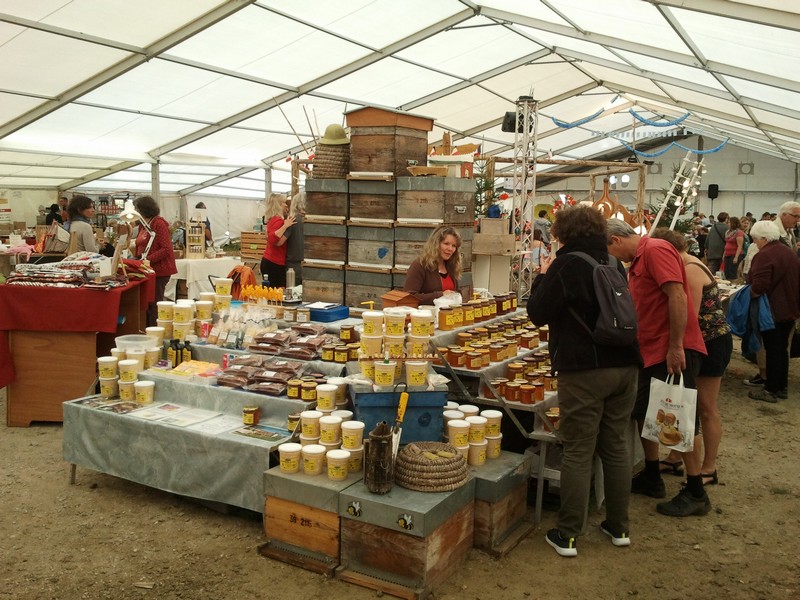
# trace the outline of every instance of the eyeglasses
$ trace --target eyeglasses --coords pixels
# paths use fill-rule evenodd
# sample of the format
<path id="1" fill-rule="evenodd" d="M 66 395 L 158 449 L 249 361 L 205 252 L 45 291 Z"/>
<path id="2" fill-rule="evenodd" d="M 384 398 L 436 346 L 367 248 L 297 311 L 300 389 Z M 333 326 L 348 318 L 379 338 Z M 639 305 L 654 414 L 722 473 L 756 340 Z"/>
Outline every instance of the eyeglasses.
<path id="1" fill-rule="evenodd" d="M 796 219 L 800 219 L 800 214 L 793 214 L 793 212 L 790 216 L 794 217 Z"/>

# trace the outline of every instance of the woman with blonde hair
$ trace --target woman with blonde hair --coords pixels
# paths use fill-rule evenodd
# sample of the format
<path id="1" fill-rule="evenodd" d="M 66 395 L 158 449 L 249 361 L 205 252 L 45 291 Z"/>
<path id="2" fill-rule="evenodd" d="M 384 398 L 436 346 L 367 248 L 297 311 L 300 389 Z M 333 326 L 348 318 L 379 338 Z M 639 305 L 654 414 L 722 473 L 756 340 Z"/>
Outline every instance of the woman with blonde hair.
<path id="1" fill-rule="evenodd" d="M 458 292 L 459 288 L 458 284 L 462 271 L 462 261 L 460 251 L 462 244 L 462 238 L 457 230 L 448 226 L 440 226 L 429 236 L 422 250 L 421 255 L 409 266 L 404 287 L 404 291 L 410 292 L 422 304 L 427 304 L 449 292 Z"/>
<path id="2" fill-rule="evenodd" d="M 260 265 L 262 277 L 268 280 L 271 287 L 286 287 L 286 243 L 287 239 L 286 232 L 295 222 L 295 217 L 287 216 L 289 205 L 286 195 L 271 193 L 267 201 L 264 221 L 267 227 L 267 238 L 265 250 L 262 257 Z"/>
<path id="3" fill-rule="evenodd" d="M 295 223 L 286 233 L 287 240 L 286 245 L 286 264 L 287 272 L 289 268 L 294 269 L 295 275 L 295 284 L 298 285 L 302 283 L 302 263 L 304 255 L 304 240 L 303 223 L 306 210 L 306 193 L 302 190 L 292 198 L 288 214 L 296 219 Z"/>

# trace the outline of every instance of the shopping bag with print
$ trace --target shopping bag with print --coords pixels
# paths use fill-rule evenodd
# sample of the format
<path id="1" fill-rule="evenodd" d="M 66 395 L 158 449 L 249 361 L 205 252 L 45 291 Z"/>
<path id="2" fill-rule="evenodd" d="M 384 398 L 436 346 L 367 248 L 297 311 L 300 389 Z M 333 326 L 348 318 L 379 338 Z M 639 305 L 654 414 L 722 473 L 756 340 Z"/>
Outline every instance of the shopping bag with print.
<path id="1" fill-rule="evenodd" d="M 660 443 L 669 448 L 681 452 L 692 451 L 695 434 L 695 421 L 697 398 L 696 390 L 684 387 L 682 377 L 680 383 L 675 383 L 672 375 L 668 375 L 666 382 L 656 378 L 651 378 L 648 407 L 642 431 L 643 438 Z"/>

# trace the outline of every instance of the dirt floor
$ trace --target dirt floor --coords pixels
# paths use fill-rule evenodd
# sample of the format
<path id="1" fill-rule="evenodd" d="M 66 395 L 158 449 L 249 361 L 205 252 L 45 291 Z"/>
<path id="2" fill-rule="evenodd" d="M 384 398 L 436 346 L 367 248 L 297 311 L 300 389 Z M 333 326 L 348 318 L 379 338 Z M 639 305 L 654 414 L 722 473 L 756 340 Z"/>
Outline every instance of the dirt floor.
<path id="1" fill-rule="evenodd" d="M 255 550 L 264 538 L 259 514 L 224 514 L 172 495 L 79 467 L 76 486 L 68 483 L 69 467 L 61 457 L 62 426 L 55 424 L 36 424 L 29 428 L 0 428 L 0 597 L 22 600 L 135 599 L 360 599 L 375 598 L 376 592 L 261 557 Z M 795 542 L 800 536 L 800 469 L 796 468 L 800 445 L 800 360 L 791 360 L 790 399 L 774 406 L 750 400 L 740 380 L 753 374 L 753 366 L 735 357 L 725 378 L 720 400 L 725 432 L 719 462 L 720 485 L 708 487 L 714 510 L 707 516 L 678 519 L 657 515 L 653 499 L 635 495 L 631 501 L 632 545 L 628 548 L 614 548 L 597 527 L 603 515 L 591 511 L 588 534 L 579 540 L 579 557 L 572 559 L 561 558 L 543 541 L 543 532 L 555 522 L 556 512 L 545 511 L 543 524 L 504 559 L 495 559 L 473 549 L 461 569 L 434 591 L 436 600 L 571 599 L 617 599 L 627 597 L 664 600 L 689 598 L 762 599 L 800 599 L 800 579 Z M 677 493 L 681 479 L 667 476 L 668 493 Z M 1 393 L 0 414 L 5 414 L 5 393 Z"/>

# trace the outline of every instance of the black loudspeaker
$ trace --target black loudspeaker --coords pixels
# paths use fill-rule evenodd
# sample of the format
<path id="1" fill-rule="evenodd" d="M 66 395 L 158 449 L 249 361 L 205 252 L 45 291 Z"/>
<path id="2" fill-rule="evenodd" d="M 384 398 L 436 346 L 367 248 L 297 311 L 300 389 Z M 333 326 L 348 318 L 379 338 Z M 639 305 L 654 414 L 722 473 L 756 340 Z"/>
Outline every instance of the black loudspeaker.
<path id="1" fill-rule="evenodd" d="M 717 198 L 719 194 L 719 185 L 717 184 L 709 184 L 708 189 L 708 198 L 713 200 Z"/>
<path id="2" fill-rule="evenodd" d="M 516 124 L 516 112 L 511 111 L 505 113 L 501 126 L 501 131 L 506 132 L 514 132 Z"/>

